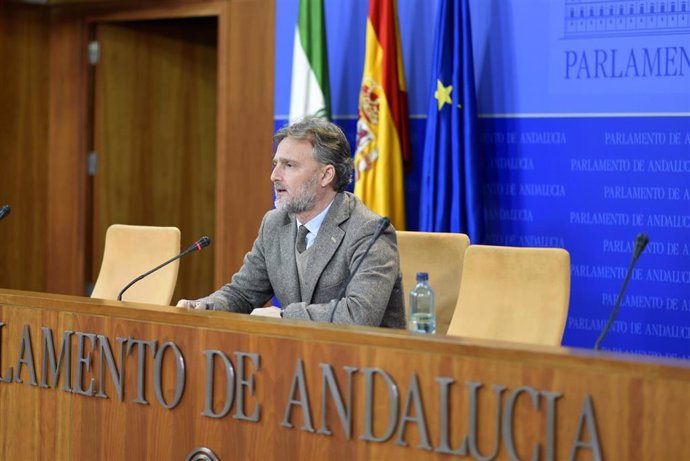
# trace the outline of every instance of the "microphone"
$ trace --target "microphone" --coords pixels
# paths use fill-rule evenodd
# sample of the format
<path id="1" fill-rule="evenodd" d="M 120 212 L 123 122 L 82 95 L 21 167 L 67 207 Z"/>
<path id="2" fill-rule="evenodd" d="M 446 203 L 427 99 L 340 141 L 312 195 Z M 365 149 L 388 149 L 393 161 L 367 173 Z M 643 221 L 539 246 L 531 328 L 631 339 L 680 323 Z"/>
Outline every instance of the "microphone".
<path id="1" fill-rule="evenodd" d="M 206 236 L 202 236 L 202 237 L 181 253 L 173 257 L 147 272 L 137 277 L 126 285 L 119 293 L 117 297 L 118 302 L 122 300 L 122 296 L 127 289 L 140 280 L 170 263 L 186 255 L 195 251 L 201 251 L 201 249 L 211 244 L 210 238 Z"/>
<path id="2" fill-rule="evenodd" d="M 11 209 L 9 205 L 5 205 L 1 208 L 0 209 L 0 220 L 1 220 L 11 212 Z"/>
<path id="3" fill-rule="evenodd" d="M 619 309 L 623 296 L 631 277 L 633 269 L 637 261 L 649 242 L 648 236 L 644 233 L 641 233 L 636 236 L 635 246 L 632 259 L 626 274 L 622 287 L 610 316 L 603 330 L 596 341 L 594 346 L 594 350 L 599 350 L 602 342 L 604 338 L 610 329 Z"/>
<path id="4" fill-rule="evenodd" d="M 382 217 L 379 221 L 378 227 L 372 236 L 366 248 L 364 253 L 351 273 L 342 288 L 337 297 L 331 301 L 335 301 L 334 307 L 333 307 L 329 321 L 332 323 L 338 301 L 344 297 L 348 286 L 354 276 L 358 270 L 363 260 L 365 259 L 374 243 L 390 225 L 390 219 L 386 217 Z"/>

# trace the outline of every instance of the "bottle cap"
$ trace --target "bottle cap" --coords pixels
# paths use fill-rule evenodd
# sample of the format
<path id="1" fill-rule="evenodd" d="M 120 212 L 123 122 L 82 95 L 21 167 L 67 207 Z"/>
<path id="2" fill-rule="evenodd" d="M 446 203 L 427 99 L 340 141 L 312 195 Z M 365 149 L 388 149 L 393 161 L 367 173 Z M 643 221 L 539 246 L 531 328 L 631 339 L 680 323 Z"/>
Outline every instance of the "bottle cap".
<path id="1" fill-rule="evenodd" d="M 416 277 L 417 281 L 427 281 L 428 279 L 428 273 L 424 272 L 418 272 Z"/>

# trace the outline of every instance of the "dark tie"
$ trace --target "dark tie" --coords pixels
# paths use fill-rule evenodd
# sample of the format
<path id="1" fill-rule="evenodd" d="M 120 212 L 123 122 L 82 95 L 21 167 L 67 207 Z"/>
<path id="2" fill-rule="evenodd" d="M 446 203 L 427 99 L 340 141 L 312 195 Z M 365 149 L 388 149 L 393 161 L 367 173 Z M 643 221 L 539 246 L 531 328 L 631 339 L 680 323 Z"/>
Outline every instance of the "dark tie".
<path id="1" fill-rule="evenodd" d="M 304 225 L 300 225 L 297 236 L 296 241 L 296 248 L 299 254 L 300 253 L 304 252 L 306 248 L 306 237 L 309 231 Z"/>

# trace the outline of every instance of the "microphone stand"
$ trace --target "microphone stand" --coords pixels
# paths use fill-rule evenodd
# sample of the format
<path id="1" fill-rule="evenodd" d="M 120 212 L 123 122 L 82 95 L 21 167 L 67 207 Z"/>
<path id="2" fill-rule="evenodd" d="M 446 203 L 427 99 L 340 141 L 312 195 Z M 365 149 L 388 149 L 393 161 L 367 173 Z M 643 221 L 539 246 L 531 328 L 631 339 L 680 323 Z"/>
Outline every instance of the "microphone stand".
<path id="1" fill-rule="evenodd" d="M 117 297 L 118 302 L 122 300 L 122 296 L 127 289 L 137 282 L 154 272 L 160 269 L 170 263 L 190 253 L 196 251 L 200 251 L 204 247 L 210 245 L 210 240 L 208 237 L 204 236 L 184 251 L 162 263 L 156 267 L 137 277 L 126 285 L 119 293 Z"/>
<path id="2" fill-rule="evenodd" d="M 609 331 L 615 318 L 616 318 L 622 299 L 630 279 L 635 265 L 649 241 L 648 236 L 643 233 L 639 233 L 636 239 L 636 243 L 635 250 L 620 292 L 614 306 L 609 318 L 604 328 L 595 343 L 594 350 L 599 350 L 602 342 L 604 338 Z"/>

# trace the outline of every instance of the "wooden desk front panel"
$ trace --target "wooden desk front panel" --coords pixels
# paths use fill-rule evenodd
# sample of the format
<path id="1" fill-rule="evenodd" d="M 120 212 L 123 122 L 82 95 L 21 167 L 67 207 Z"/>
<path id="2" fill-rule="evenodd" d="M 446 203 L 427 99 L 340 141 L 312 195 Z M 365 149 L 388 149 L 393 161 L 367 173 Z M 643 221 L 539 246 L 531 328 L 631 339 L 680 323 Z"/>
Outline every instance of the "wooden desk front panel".
<path id="1" fill-rule="evenodd" d="M 1 376 L 28 356 L 19 354 L 25 325 L 31 332 L 34 367 L 40 382 L 43 345 L 41 327 L 50 328 L 58 354 L 64 331 L 72 330 L 72 388 L 76 388 L 77 332 L 106 336 L 115 352 L 118 337 L 175 344 L 185 359 L 185 388 L 178 406 L 169 410 L 159 403 L 153 386 L 154 360 L 147 347 L 144 371 L 146 405 L 137 403 L 138 353 L 136 346 L 122 362 L 115 353 L 118 370 L 123 371 L 123 401 L 119 401 L 107 370 L 103 381 L 98 375 L 101 354 L 86 342 L 84 355 L 91 351 L 90 371 L 82 365 L 84 389 L 93 377 L 109 397 L 102 398 L 63 391 L 64 372 L 57 389 L 30 385 L 29 365 L 22 365 L 21 383 L 0 383 L 0 459 L 182 459 L 196 447 L 210 447 L 221 459 L 478 459 L 470 452 L 466 457 L 435 452 L 442 444 L 440 415 L 448 414 L 449 446 L 457 450 L 469 432 L 470 383 L 482 383 L 477 393 L 476 450 L 484 457 L 495 451 L 497 420 L 504 420 L 511 395 L 517 398 L 511 419 L 499 433 L 497 459 L 509 459 L 511 438 L 519 459 L 531 459 L 536 451 L 541 459 L 549 459 L 547 445 L 553 447 L 555 459 L 597 459 L 591 436 L 596 434 L 602 459 L 683 459 L 690 455 L 690 443 L 684 433 L 690 425 L 690 373 L 682 362 L 654 363 L 563 349 L 514 347 L 504 344 L 467 342 L 450 338 L 422 338 L 402 332 L 258 319 L 240 315 L 204 312 L 193 313 L 166 308 L 0 290 L 0 342 Z M 224 418 L 202 416 L 206 391 L 206 360 L 202 351 L 223 351 L 232 362 L 236 373 L 233 406 Z M 322 435 L 322 364 L 331 366 L 343 399 L 347 400 L 347 367 L 352 367 L 352 437 L 348 441 L 332 395 L 327 392 L 326 423 L 333 435 Z M 366 431 L 367 372 L 373 377 L 373 436 L 382 437 L 390 425 L 389 389 L 383 376 L 387 375 L 399 392 L 391 437 L 382 443 L 359 440 Z M 162 358 L 163 399 L 169 403 L 174 399 L 176 370 L 170 347 Z M 218 359 L 215 376 L 214 411 L 219 412 L 225 403 L 226 377 Z M 244 379 L 254 378 L 254 392 L 238 385 L 238 353 L 253 354 L 259 361 L 258 368 L 246 357 Z M 554 440 L 548 443 L 548 392 L 561 393 L 554 403 Z M 244 396 L 244 413 L 249 415 L 260 405 L 258 422 L 235 419 L 240 389 Z M 440 405 L 442 376 L 453 380 L 446 409 Z M 301 362 L 307 398 L 292 387 Z M 314 432 L 304 431 L 306 400 Z M 591 419 L 579 421 L 590 395 Z M 417 447 L 424 442 L 422 426 L 426 428 L 431 450 Z M 290 428 L 281 426 L 291 399 Z M 500 395 L 501 416 L 497 418 L 497 395 Z M 531 388 L 539 408 L 535 404 L 524 386 Z M 420 424 L 419 409 L 424 412 L 424 424 Z M 581 447 L 573 449 L 576 437 Z M 419 392 L 414 392 L 415 375 Z"/>

